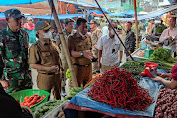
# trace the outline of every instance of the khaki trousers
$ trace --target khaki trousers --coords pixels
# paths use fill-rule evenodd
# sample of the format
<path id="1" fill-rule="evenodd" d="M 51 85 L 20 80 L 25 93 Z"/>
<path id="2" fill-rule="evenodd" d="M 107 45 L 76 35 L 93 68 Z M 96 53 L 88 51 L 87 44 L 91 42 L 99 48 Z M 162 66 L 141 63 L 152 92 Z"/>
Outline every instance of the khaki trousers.
<path id="1" fill-rule="evenodd" d="M 97 72 L 95 71 L 99 71 L 98 64 L 98 62 L 92 62 L 92 72 L 95 73 Z M 93 49 L 93 53 L 96 58 L 98 58 L 98 49 Z"/>
<path id="2" fill-rule="evenodd" d="M 37 85 L 39 89 L 47 91 L 50 93 L 52 89 L 53 91 L 54 100 L 55 99 L 61 99 L 60 92 L 61 94 L 61 81 L 60 74 L 52 75 L 50 75 L 38 73 L 37 80 Z"/>
<path id="3" fill-rule="evenodd" d="M 113 66 L 109 66 L 101 65 L 101 73 L 104 73 L 105 70 L 110 70 L 111 68 L 115 66 L 119 67 L 120 64 L 119 63 Z"/>
<path id="4" fill-rule="evenodd" d="M 76 73 L 76 74 L 78 85 L 80 88 L 82 84 L 84 87 L 86 83 L 87 84 L 92 78 L 92 66 L 90 63 L 88 67 L 80 67 L 75 65 L 73 66 Z"/>

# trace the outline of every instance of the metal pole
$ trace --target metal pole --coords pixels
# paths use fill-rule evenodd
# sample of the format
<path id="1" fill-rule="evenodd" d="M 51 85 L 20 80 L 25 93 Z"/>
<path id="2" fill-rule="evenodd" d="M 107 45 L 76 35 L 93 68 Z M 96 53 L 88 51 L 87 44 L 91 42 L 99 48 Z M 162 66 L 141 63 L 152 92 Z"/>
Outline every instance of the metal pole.
<path id="1" fill-rule="evenodd" d="M 97 1 L 97 0 L 94 1 L 97 3 L 97 4 L 99 8 L 107 20 L 113 30 L 121 43 L 125 49 L 128 53 L 131 59 L 134 61 L 133 57 L 131 55 L 128 50 L 125 46 L 124 44 L 118 35 L 111 23 L 105 14 Z"/>
<path id="2" fill-rule="evenodd" d="M 135 18 L 136 32 L 136 47 L 137 49 L 139 45 L 137 44 L 139 44 L 138 33 L 138 27 L 137 14 L 136 4 L 136 0 L 134 0 L 134 6 Z"/>
<path id="3" fill-rule="evenodd" d="M 73 82 L 74 87 L 78 87 L 78 85 L 76 75 L 73 67 L 71 61 L 69 51 L 67 46 L 66 41 L 64 37 L 64 36 L 61 26 L 58 16 L 56 12 L 55 6 L 54 5 L 53 0 L 48 0 L 49 5 L 51 9 L 52 13 L 54 17 L 54 20 L 58 30 L 61 41 L 64 51 L 67 61 L 70 71 Z"/>

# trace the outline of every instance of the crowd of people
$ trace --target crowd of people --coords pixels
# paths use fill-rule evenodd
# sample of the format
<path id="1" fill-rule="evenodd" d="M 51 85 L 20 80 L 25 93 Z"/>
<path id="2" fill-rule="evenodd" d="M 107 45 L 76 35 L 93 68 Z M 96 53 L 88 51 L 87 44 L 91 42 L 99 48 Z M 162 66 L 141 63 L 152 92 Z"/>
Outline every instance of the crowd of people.
<path id="1" fill-rule="evenodd" d="M 38 88 L 49 92 L 53 91 L 54 99 L 61 99 L 61 95 L 66 96 L 65 88 L 66 84 L 66 78 L 65 74 L 68 68 L 66 58 L 59 34 L 53 32 L 55 31 L 49 23 L 45 21 L 40 21 L 35 24 L 33 23 L 33 19 L 28 16 L 27 21 L 22 27 L 21 22 L 24 17 L 18 9 L 10 9 L 5 11 L 5 15 L 8 25 L 7 27 L 0 32 L 0 78 L 1 76 L 0 82 L 2 86 L 0 87 L 4 96 L 4 90 L 8 93 L 12 93 L 21 90 L 28 89 L 32 88 L 32 83 L 31 72 L 31 68 L 38 70 L 37 80 L 37 84 Z M 106 70 L 111 69 L 111 67 L 117 66 L 118 67 L 122 61 L 123 51 L 127 57 L 134 52 L 136 43 L 135 30 L 136 29 L 132 22 L 126 22 L 126 27 L 121 26 L 120 22 L 111 21 L 111 24 L 107 24 L 104 20 L 101 24 L 95 20 L 91 20 L 89 23 L 86 19 L 82 18 L 78 18 L 76 21 L 72 19 L 68 18 L 65 21 L 65 27 L 63 30 L 64 37 L 70 54 L 71 59 L 77 78 L 77 82 L 79 86 L 83 86 L 89 82 L 92 78 L 92 74 L 102 73 Z M 160 36 L 159 43 L 162 43 L 164 48 L 169 49 L 176 53 L 176 40 L 177 30 L 175 26 L 176 22 L 176 18 L 170 18 L 168 22 L 169 28 L 165 29 L 166 28 L 163 24 L 163 20 L 157 25 L 155 24 L 153 19 L 147 26 L 147 35 L 156 35 Z M 120 29 L 124 28 L 126 35 L 124 43 L 128 51 L 124 51 L 125 49 L 116 35 L 113 28 L 119 33 Z M 168 76 L 172 76 L 173 74 L 164 75 L 159 73 L 160 77 L 153 78 L 155 79 L 153 80 L 160 81 L 168 86 L 173 86 L 174 82 L 172 80 L 171 84 L 165 80 L 164 81 L 161 77 Z M 141 30 L 144 28 L 140 25 L 139 26 L 138 34 L 141 34 Z M 164 29 L 160 33 L 155 30 L 159 27 Z M 69 88 L 73 87 L 71 78 L 69 81 Z M 88 33 L 88 24 L 90 24 L 90 33 Z M 74 27 L 75 24 L 76 30 Z"/>

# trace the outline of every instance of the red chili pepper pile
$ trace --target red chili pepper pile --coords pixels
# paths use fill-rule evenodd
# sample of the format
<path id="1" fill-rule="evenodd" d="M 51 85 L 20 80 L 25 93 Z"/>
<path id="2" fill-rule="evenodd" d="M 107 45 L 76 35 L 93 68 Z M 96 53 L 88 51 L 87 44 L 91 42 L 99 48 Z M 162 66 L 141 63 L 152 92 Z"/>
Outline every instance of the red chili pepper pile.
<path id="1" fill-rule="evenodd" d="M 27 97 L 24 97 L 24 101 L 21 103 L 19 104 L 21 105 L 31 107 L 36 104 L 43 100 L 46 96 L 47 95 L 43 95 L 42 97 L 39 95 L 33 95 L 29 97 L 25 96 Z"/>
<path id="2" fill-rule="evenodd" d="M 150 104 L 154 102 L 153 99 L 145 89 L 140 87 L 137 83 L 135 79 L 132 77 L 131 73 L 126 70 L 122 68 L 121 69 L 116 67 L 115 67 L 110 70 L 106 70 L 102 75 L 101 77 L 96 80 L 96 81 L 92 86 L 88 93 L 89 96 L 94 100 L 100 102 L 116 107 L 129 110 L 145 110 Z"/>

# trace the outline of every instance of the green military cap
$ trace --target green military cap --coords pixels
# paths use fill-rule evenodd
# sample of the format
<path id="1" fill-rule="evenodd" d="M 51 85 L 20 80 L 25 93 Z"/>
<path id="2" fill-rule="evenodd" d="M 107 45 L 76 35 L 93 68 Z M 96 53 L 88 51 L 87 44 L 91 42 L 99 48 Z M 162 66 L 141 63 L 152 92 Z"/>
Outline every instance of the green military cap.
<path id="1" fill-rule="evenodd" d="M 65 24 L 68 24 L 70 22 L 74 22 L 76 21 L 70 18 L 66 18 L 68 19 L 65 19 Z"/>
<path id="2" fill-rule="evenodd" d="M 35 28 L 36 32 L 38 30 L 47 30 L 51 28 L 51 25 L 48 25 L 50 24 L 45 21 L 40 21 L 35 24 Z"/>
<path id="3" fill-rule="evenodd" d="M 92 20 L 91 19 L 90 24 L 97 24 L 97 21 L 96 20 Z"/>
<path id="4" fill-rule="evenodd" d="M 6 10 L 4 13 L 6 18 L 19 18 L 24 17 L 23 13 L 22 15 L 21 12 L 17 9 L 8 9 L 10 10 Z"/>

